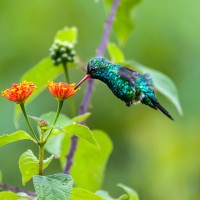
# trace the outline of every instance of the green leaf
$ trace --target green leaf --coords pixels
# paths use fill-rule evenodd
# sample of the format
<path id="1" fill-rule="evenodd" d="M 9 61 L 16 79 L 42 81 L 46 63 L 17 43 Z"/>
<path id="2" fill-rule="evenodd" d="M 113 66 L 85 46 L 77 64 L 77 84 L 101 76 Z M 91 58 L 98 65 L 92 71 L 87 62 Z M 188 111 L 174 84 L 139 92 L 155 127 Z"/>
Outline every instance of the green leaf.
<path id="1" fill-rule="evenodd" d="M 124 62 L 124 56 L 123 52 L 119 49 L 115 43 L 110 43 L 107 45 L 107 49 L 110 57 L 112 61 L 112 62 L 116 63 L 120 63 Z"/>
<path id="2" fill-rule="evenodd" d="M 127 61 L 126 63 L 130 64 L 132 68 L 136 69 L 135 68 L 143 73 L 149 73 L 151 76 L 153 80 L 153 83 L 155 87 L 158 91 L 169 99 L 174 105 L 178 111 L 181 116 L 183 113 L 182 108 L 180 103 L 177 89 L 173 81 L 166 75 L 160 72 L 149 68 L 145 66 L 134 61 Z"/>
<path id="3" fill-rule="evenodd" d="M 72 193 L 70 197 L 70 200 L 103 200 L 105 199 L 89 191 L 79 188 L 73 188 L 72 191 Z"/>
<path id="4" fill-rule="evenodd" d="M 46 200 L 52 200 L 56 199 L 63 200 L 69 200 L 73 184 L 73 181 L 70 175 L 59 173 L 61 174 L 57 174 L 45 176 L 41 176 L 37 175 L 33 177 L 33 183 L 37 194 L 39 199 Z"/>
<path id="5" fill-rule="evenodd" d="M 31 150 L 27 150 L 27 151 L 23 153 L 20 157 L 19 162 L 19 166 L 22 177 L 22 184 L 25 185 L 34 175 L 38 174 L 39 170 L 39 165 L 38 167 L 39 161 L 35 156 Z M 43 169 L 44 169 L 49 165 L 52 160 L 54 156 L 52 154 L 52 156 L 43 161 Z"/>
<path id="6" fill-rule="evenodd" d="M 77 42 L 78 35 L 78 31 L 76 27 L 74 27 L 68 28 L 70 27 L 66 27 L 62 30 L 58 31 L 55 37 L 55 40 L 59 40 L 64 42 L 66 41 L 72 44 L 76 44 Z"/>
<path id="7" fill-rule="evenodd" d="M 31 140 L 35 142 L 35 140 L 27 133 L 24 131 L 20 130 L 15 132 L 14 133 L 2 135 L 0 137 L 0 147 L 13 142 L 21 140 Z"/>
<path id="8" fill-rule="evenodd" d="M 72 176 L 74 180 L 76 186 L 93 191 L 95 191 L 99 189 L 101 185 L 103 180 L 105 167 L 108 159 L 112 150 L 112 145 L 111 141 L 107 135 L 107 134 L 99 130 L 94 130 L 96 131 L 92 131 L 96 140 L 99 143 L 100 147 L 99 149 L 97 148 L 93 145 L 85 141 L 86 140 L 79 139 L 75 155 L 74 154 L 73 164 L 70 173 Z M 66 156 L 69 150 L 71 138 L 70 140 L 71 135 L 65 134 L 65 136 L 62 142 L 61 161 L 61 162 L 63 169 L 66 163 Z"/>
<path id="9" fill-rule="evenodd" d="M 81 138 L 94 145 L 98 147 L 99 147 L 99 145 L 94 136 L 91 130 L 86 126 L 79 124 L 72 124 L 64 127 L 62 127 L 62 131 L 63 130 L 68 134 L 75 135 L 80 138 Z"/>
<path id="10" fill-rule="evenodd" d="M 32 95 L 30 96 L 26 102 L 26 106 L 29 103 L 39 95 L 46 87 L 48 83 L 48 81 L 55 79 L 57 76 L 61 74 L 62 70 L 62 68 L 60 67 L 55 67 L 53 64 L 51 59 L 47 57 L 40 62 L 38 63 L 34 66 L 21 77 L 21 81 L 25 81 L 24 80 L 32 82 L 38 87 L 38 89 L 34 91 Z M 20 111 L 20 107 L 17 103 L 15 109 L 15 121 L 17 125 L 19 115 L 21 110 Z M 50 93 L 49 95 L 51 95 Z"/>
<path id="11" fill-rule="evenodd" d="M 86 120 L 91 114 L 92 113 L 87 112 L 83 114 L 75 117 L 73 119 L 72 117 L 72 122 L 81 122 Z"/>
<path id="12" fill-rule="evenodd" d="M 121 45 L 125 44 L 126 41 L 133 30 L 134 27 L 132 18 L 133 14 L 134 11 L 136 7 L 141 1 L 142 0 L 121 0 L 115 17 L 114 25 L 114 29 L 116 33 L 118 40 Z M 113 0 L 105 0 L 106 4 L 110 8 L 113 2 Z"/>
<path id="13" fill-rule="evenodd" d="M 131 188 L 123 184 L 118 184 L 118 186 L 125 190 L 129 196 L 129 200 L 139 200 L 138 194 Z"/>

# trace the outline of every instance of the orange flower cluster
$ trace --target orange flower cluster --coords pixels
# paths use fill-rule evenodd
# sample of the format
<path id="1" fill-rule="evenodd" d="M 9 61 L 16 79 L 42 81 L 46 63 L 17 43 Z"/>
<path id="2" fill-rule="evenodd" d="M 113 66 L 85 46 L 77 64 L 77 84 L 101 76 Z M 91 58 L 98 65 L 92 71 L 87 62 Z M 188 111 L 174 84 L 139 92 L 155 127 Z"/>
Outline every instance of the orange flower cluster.
<path id="1" fill-rule="evenodd" d="M 2 92 L 2 96 L 7 98 L 8 100 L 18 103 L 24 103 L 29 96 L 31 95 L 34 90 L 34 89 L 38 88 L 31 82 L 23 81 L 22 83 L 14 84 L 12 84 L 12 87 Z"/>
<path id="2" fill-rule="evenodd" d="M 49 82 L 47 87 L 48 87 L 50 92 L 53 96 L 59 100 L 64 100 L 74 95 L 80 88 L 74 89 L 75 85 L 75 83 L 71 84 L 70 84 L 63 82 L 53 83 L 55 82 L 51 81 Z"/>

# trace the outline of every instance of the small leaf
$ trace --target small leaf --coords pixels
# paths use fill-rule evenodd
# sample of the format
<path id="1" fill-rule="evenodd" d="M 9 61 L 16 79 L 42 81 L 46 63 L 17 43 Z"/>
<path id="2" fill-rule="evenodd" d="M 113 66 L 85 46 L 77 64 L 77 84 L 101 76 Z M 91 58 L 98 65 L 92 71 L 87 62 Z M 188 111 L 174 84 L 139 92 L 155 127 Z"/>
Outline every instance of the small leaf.
<path id="1" fill-rule="evenodd" d="M 99 147 L 99 145 L 94 136 L 91 130 L 86 126 L 79 124 L 73 124 L 69 125 L 61 128 L 68 134 L 75 135 L 80 138 L 81 138 L 94 145 L 98 147 Z"/>
<path id="2" fill-rule="evenodd" d="M 105 199 L 89 191 L 79 188 L 73 188 L 72 191 L 72 193 L 70 197 L 70 200 L 105 200 Z"/>
<path id="3" fill-rule="evenodd" d="M 51 155 L 51 156 L 47 158 L 44 160 L 43 161 L 43 168 L 44 170 L 47 166 L 48 168 L 49 163 L 50 164 L 54 157 L 54 155 Z"/>
<path id="4" fill-rule="evenodd" d="M 0 137 L 0 147 L 13 142 L 21 140 L 31 140 L 35 142 L 35 140 L 27 133 L 24 131 L 20 130 L 15 132 L 14 133 L 2 135 Z"/>
<path id="5" fill-rule="evenodd" d="M 131 188 L 123 184 L 118 184 L 118 186 L 125 190 L 129 196 L 129 200 L 139 200 L 138 194 Z"/>
<path id="6" fill-rule="evenodd" d="M 112 61 L 112 62 L 117 63 L 123 63 L 124 61 L 124 56 L 123 52 L 119 49 L 115 43 L 110 43 L 107 45 L 107 49 L 110 57 Z"/>
<path id="7" fill-rule="evenodd" d="M 70 175 L 59 173 L 61 174 L 57 174 L 45 176 L 41 176 L 37 175 L 33 177 L 33 183 L 37 194 L 39 199 L 46 200 L 52 200 L 56 199 L 63 200 L 69 200 L 72 188 L 73 182 L 73 181 Z"/>
<path id="8" fill-rule="evenodd" d="M 72 117 L 72 122 L 81 122 L 86 120 L 91 114 L 92 113 L 87 112 L 83 114 L 75 117 L 73 119 Z"/>
<path id="9" fill-rule="evenodd" d="M 134 27 L 132 17 L 134 11 L 136 7 L 141 1 L 142 0 L 121 0 L 118 8 L 117 9 L 117 10 L 114 23 L 114 29 L 116 33 L 118 40 L 121 45 L 125 44 L 126 41 L 129 36 L 132 32 Z M 105 0 L 106 4 L 107 5 L 108 5 L 110 11 L 110 8 L 113 2 L 112 0 Z"/>
<path id="10" fill-rule="evenodd" d="M 103 180 L 105 167 L 108 159 L 112 150 L 112 145 L 111 141 L 107 135 L 107 134 L 99 130 L 94 130 L 96 131 L 92 131 L 94 135 L 95 138 L 100 146 L 100 148 L 99 149 L 84 140 L 79 140 L 78 143 L 75 155 L 74 154 L 73 164 L 70 173 L 72 176 L 74 180 L 76 186 L 93 191 L 94 191 L 98 190 L 101 185 Z M 69 150 L 70 145 L 71 137 L 69 134 L 65 134 L 64 138 L 62 142 L 61 158 L 60 158 L 63 169 L 66 163 L 66 156 Z"/>
<path id="11" fill-rule="evenodd" d="M 20 157 L 19 162 L 19 166 L 22 177 L 22 184 L 25 185 L 34 175 L 38 174 L 39 170 L 39 165 L 38 167 L 39 161 L 35 156 L 31 150 L 27 150 L 27 151 L 23 153 Z M 52 154 L 52 156 L 43 161 L 43 169 L 44 169 L 49 165 L 52 160 L 54 156 Z"/>
<path id="12" fill-rule="evenodd" d="M 72 28 L 66 27 L 62 30 L 58 31 L 55 37 L 55 40 L 59 40 L 64 42 L 66 41 L 70 43 L 75 44 L 77 43 L 78 31 L 76 27 L 70 27 Z"/>
<path id="13" fill-rule="evenodd" d="M 126 63 L 130 64 L 133 67 L 131 68 L 135 68 L 143 73 L 149 73 L 151 76 L 153 80 L 153 83 L 155 87 L 158 91 L 169 99 L 174 105 L 178 111 L 180 115 L 183 115 L 183 113 L 181 105 L 179 100 L 177 88 L 176 87 L 172 80 L 166 75 L 160 72 L 149 68 L 145 66 L 134 61 L 127 61 Z"/>

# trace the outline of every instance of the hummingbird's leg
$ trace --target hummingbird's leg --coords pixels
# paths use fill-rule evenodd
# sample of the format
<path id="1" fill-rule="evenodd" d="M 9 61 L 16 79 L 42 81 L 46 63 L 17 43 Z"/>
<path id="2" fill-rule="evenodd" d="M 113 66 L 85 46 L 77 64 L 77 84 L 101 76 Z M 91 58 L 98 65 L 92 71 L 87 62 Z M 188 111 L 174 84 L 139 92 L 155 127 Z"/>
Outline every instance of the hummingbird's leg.
<path id="1" fill-rule="evenodd" d="M 132 101 L 128 101 L 130 102 L 124 102 L 127 104 L 125 105 L 129 107 L 134 103 Z"/>

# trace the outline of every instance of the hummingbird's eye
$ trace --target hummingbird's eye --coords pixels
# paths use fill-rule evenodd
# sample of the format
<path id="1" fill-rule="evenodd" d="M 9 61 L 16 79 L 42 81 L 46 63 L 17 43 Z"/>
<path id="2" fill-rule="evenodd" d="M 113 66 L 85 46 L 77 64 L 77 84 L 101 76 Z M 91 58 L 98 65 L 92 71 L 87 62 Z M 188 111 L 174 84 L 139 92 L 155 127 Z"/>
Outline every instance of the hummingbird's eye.
<path id="1" fill-rule="evenodd" d="M 91 69 L 93 71 L 91 72 L 96 72 L 98 68 L 99 67 L 95 66 Z"/>

